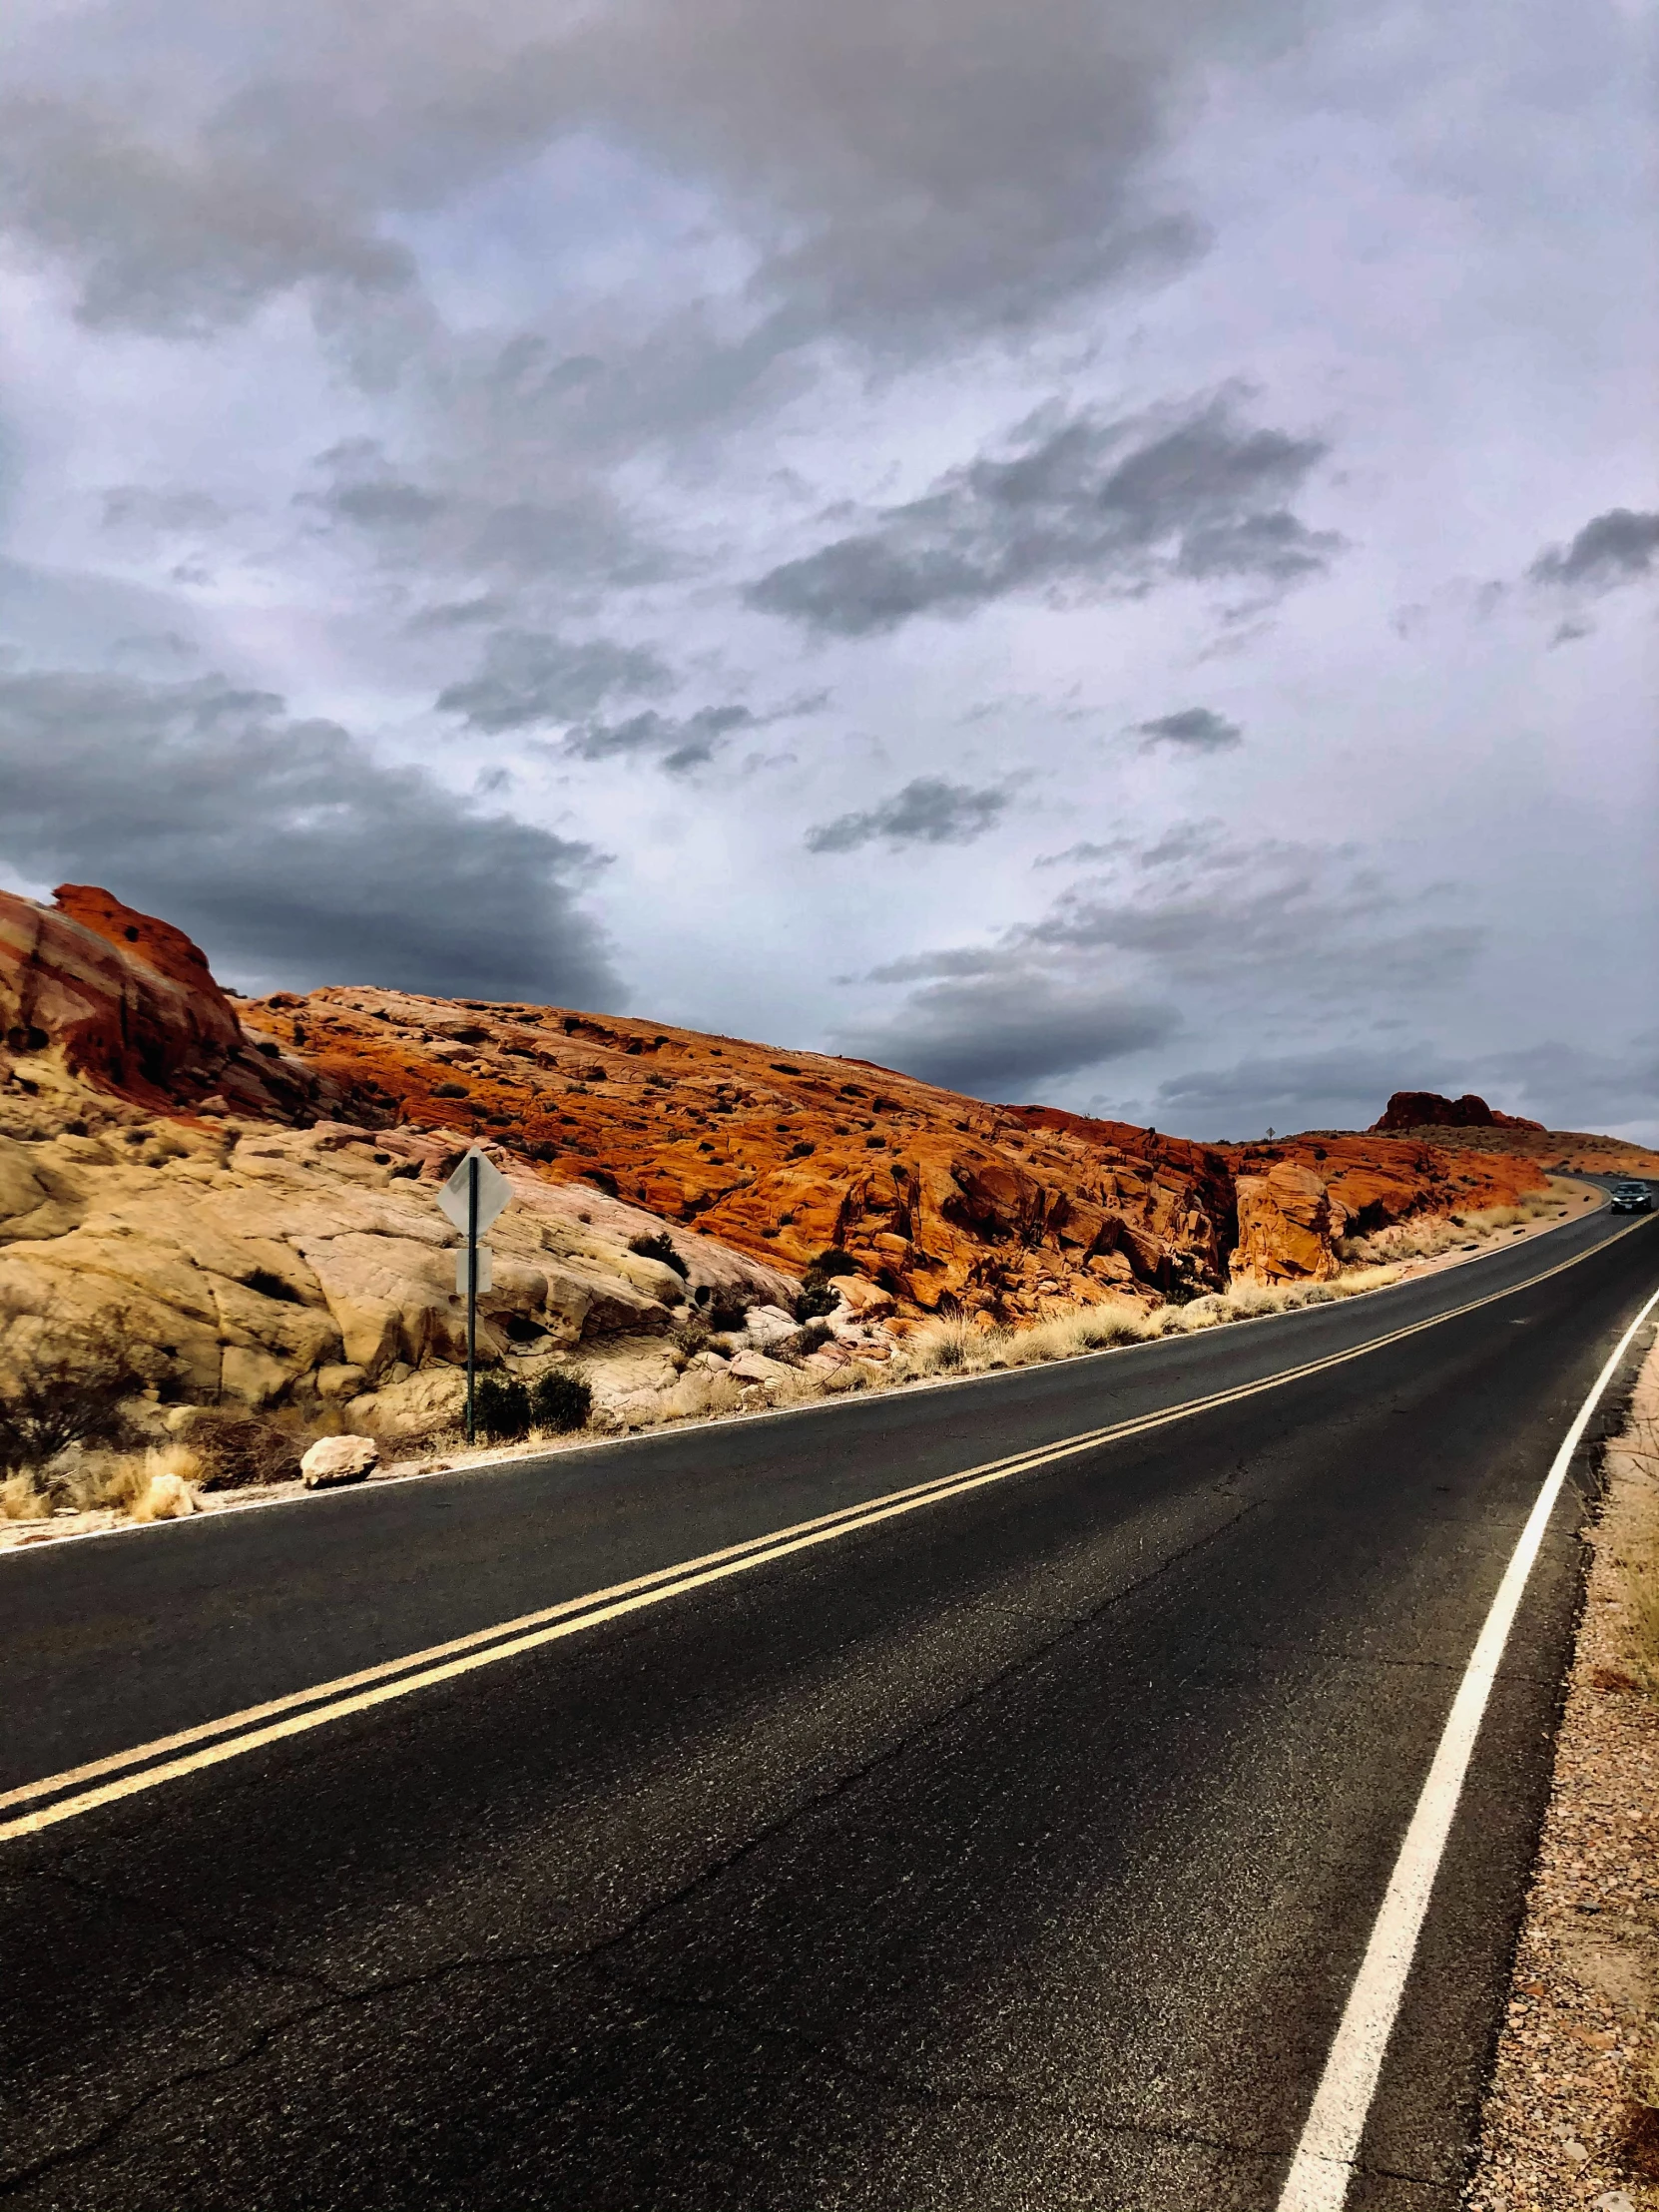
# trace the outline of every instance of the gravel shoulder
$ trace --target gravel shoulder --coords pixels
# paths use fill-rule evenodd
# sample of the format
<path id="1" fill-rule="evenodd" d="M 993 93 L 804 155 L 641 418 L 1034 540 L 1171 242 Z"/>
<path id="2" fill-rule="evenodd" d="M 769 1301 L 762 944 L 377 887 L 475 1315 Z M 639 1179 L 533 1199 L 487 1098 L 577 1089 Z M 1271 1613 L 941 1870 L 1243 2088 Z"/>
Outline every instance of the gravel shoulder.
<path id="1" fill-rule="evenodd" d="M 1484 2111 L 1476 2166 L 1465 2196 L 1466 2212 L 1562 2212 L 1585 2205 L 1603 2212 L 1659 2212 L 1659 1345 L 1656 1339 L 1637 1382 L 1624 1431 L 1607 1449 L 1601 1511 L 1588 1533 L 1592 1564 L 1557 1746 L 1553 1787 L 1516 1955 L 1509 2003 Z"/>

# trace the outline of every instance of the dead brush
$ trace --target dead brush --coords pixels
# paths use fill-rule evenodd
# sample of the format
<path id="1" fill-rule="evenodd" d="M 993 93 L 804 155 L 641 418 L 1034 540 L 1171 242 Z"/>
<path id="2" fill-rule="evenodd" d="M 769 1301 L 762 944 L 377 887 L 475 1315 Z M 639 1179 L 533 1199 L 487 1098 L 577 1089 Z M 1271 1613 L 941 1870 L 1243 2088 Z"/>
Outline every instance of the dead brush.
<path id="1" fill-rule="evenodd" d="M 313 1437 L 311 1421 L 268 1420 L 223 1406 L 194 1407 L 177 1428 L 173 1447 L 193 1462 L 196 1472 L 185 1477 L 207 1490 L 259 1487 L 298 1479 L 300 1456 Z"/>

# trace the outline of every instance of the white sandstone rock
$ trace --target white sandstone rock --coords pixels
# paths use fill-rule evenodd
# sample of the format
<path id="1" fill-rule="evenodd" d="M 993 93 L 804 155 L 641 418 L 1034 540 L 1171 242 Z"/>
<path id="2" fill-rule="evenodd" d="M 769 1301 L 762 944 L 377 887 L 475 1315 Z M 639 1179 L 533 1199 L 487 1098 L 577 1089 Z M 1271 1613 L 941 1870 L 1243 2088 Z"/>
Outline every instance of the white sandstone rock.
<path id="1" fill-rule="evenodd" d="M 787 1365 L 767 1358 L 760 1352 L 748 1350 L 739 1353 L 730 1362 L 727 1372 L 738 1381 L 759 1384 L 779 1381 L 789 1376 L 792 1371 Z"/>
<path id="2" fill-rule="evenodd" d="M 762 1306 L 750 1310 L 746 1323 L 746 1330 L 752 1344 L 763 1350 L 782 1342 L 795 1335 L 799 1326 L 791 1316 L 776 1306 Z"/>
<path id="3" fill-rule="evenodd" d="M 372 1438 L 356 1435 L 338 1435 L 323 1438 L 309 1446 L 301 1458 L 301 1475 L 306 1487 L 313 1488 L 336 1485 L 364 1479 L 378 1467 L 380 1457 L 379 1446 Z"/>

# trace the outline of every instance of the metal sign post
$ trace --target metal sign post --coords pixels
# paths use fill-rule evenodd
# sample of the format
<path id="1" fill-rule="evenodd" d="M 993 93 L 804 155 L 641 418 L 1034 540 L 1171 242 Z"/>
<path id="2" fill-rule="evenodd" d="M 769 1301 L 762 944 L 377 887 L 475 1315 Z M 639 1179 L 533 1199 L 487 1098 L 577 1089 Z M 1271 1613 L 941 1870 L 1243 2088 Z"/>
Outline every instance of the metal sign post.
<path id="1" fill-rule="evenodd" d="M 475 1396 L 478 1206 L 478 1157 L 470 1153 L 464 1164 L 467 1171 L 468 1226 L 467 1231 L 467 1306 L 465 1436 L 469 1445 L 474 1442 L 475 1424 L 474 1400 Z"/>
<path id="2" fill-rule="evenodd" d="M 506 1177 L 474 1146 L 467 1151 L 439 1193 L 438 1204 L 448 1220 L 465 1235 L 466 1359 L 466 1440 L 474 1441 L 474 1403 L 476 1361 L 476 1321 L 478 1293 L 490 1285 L 489 1254 L 481 1251 L 478 1240 L 511 1199 L 511 1187 Z"/>

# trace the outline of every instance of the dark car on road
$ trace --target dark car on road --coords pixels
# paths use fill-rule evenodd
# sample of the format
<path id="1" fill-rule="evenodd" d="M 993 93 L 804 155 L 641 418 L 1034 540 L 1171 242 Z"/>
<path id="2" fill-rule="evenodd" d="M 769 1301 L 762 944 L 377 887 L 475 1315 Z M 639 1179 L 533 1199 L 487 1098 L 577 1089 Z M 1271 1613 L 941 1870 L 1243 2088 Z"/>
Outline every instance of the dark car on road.
<path id="1" fill-rule="evenodd" d="M 1632 1180 L 1619 1183 L 1614 1187 L 1611 1197 L 1611 1210 L 1617 1212 L 1639 1212 L 1652 1210 L 1652 1200 L 1650 1188 L 1646 1183 Z"/>

